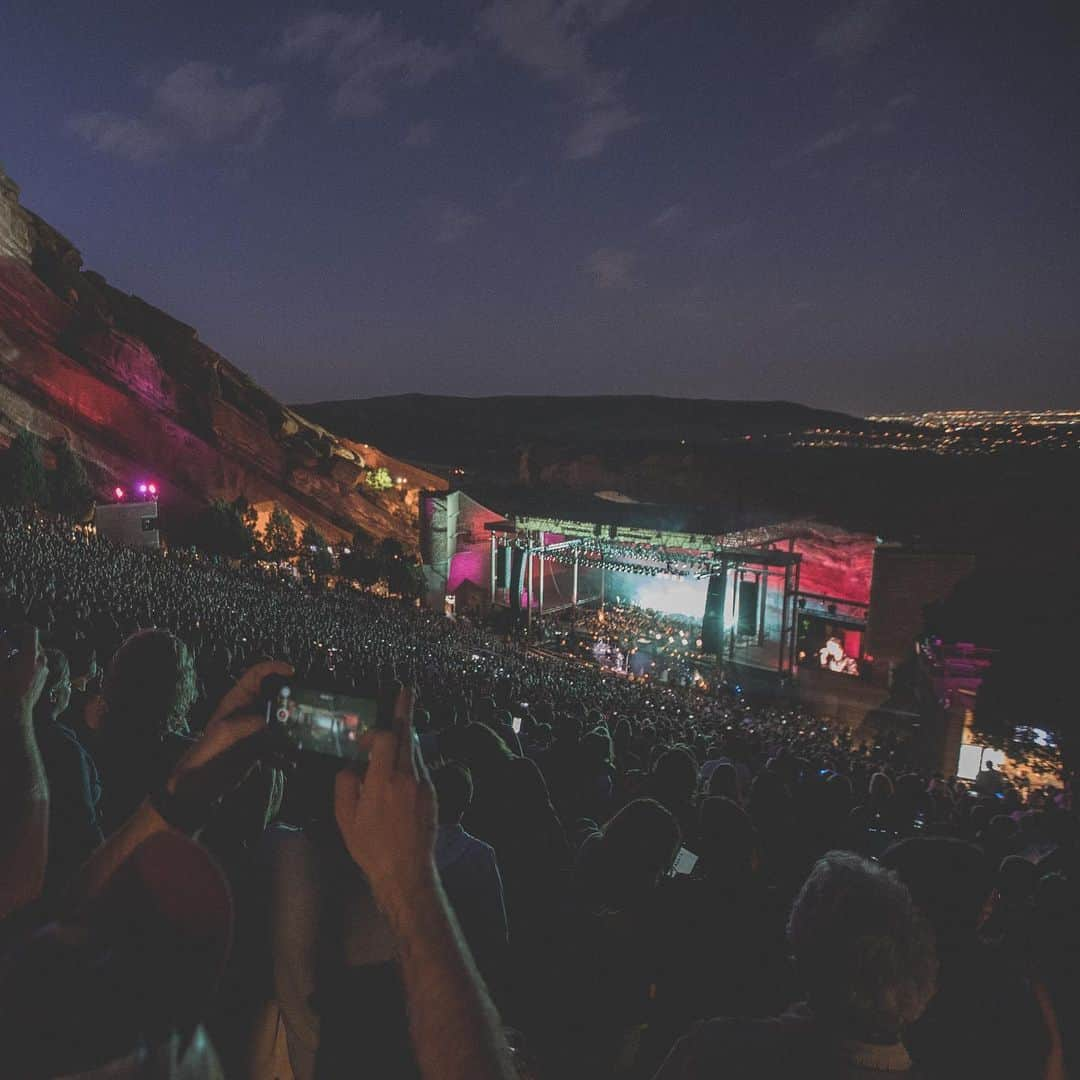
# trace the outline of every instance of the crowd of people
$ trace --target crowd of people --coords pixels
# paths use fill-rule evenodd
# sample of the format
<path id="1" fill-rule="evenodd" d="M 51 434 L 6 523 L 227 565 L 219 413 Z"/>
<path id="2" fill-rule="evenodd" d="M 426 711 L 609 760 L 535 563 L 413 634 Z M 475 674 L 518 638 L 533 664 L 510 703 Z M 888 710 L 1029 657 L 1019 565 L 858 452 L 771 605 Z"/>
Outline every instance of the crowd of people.
<path id="1" fill-rule="evenodd" d="M 1024 792 L 932 773 L 897 735 L 866 744 L 797 706 L 744 698 L 729 689 L 634 681 L 524 646 L 466 619 L 453 620 L 397 600 L 208 560 L 194 552 L 120 549 L 79 526 L 24 510 L 0 509 L 0 838 L 0 1021 L 4 1075 L 545 1078 L 870 1077 L 887 1071 L 932 1077 L 1064 1077 L 1076 1063 L 1074 973 L 1080 969 L 1080 827 L 1063 790 Z M 364 737 L 367 771 L 296 753 L 267 722 L 263 687 L 268 675 L 377 702 L 384 724 Z"/>
<path id="2" fill-rule="evenodd" d="M 661 680 L 686 687 L 705 680 L 702 672 L 708 669 L 715 660 L 702 652 L 701 623 L 685 616 L 673 615 L 616 600 L 612 603 L 563 609 L 547 621 L 543 641 L 578 659 L 593 660 L 601 667 L 634 676 Z"/>

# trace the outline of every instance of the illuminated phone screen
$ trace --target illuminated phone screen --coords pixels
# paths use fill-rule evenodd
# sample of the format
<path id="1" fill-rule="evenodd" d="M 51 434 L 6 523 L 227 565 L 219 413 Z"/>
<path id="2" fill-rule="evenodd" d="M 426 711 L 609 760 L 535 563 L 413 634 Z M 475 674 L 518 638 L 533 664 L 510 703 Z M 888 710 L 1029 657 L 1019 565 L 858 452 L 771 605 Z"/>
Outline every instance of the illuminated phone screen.
<path id="1" fill-rule="evenodd" d="M 367 753 L 358 745 L 361 736 L 376 726 L 377 705 L 373 699 L 357 698 L 285 684 L 268 704 L 268 722 L 280 729 L 298 749 L 349 760 L 364 759 Z"/>
<path id="2" fill-rule="evenodd" d="M 673 873 L 688 875 L 692 872 L 698 860 L 698 856 L 685 847 L 681 847 L 674 861 L 673 868 Z"/>

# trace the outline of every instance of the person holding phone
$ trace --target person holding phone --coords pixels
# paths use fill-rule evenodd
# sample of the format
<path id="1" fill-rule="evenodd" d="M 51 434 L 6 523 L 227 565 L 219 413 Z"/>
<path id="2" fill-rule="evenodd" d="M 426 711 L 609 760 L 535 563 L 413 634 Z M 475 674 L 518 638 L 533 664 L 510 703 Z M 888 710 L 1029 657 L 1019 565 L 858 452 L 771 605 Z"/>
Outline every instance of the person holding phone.
<path id="1" fill-rule="evenodd" d="M 339 772 L 335 785 L 335 817 L 348 853 L 365 874 L 397 942 L 414 1054 L 422 1077 L 443 1080 L 514 1080 L 516 1074 L 499 1018 L 445 895 L 435 862 L 437 816 L 434 790 L 413 736 L 414 691 L 403 689 L 396 698 L 392 731 L 373 731 L 366 736 L 371 760 L 364 776 L 349 768 Z"/>
<path id="2" fill-rule="evenodd" d="M 44 652 L 39 645 L 37 629 L 29 625 L 21 624 L 12 628 L 0 628 L 0 818 L 0 920 L 37 899 L 44 884 L 48 846 L 49 793 L 43 761 L 36 740 L 33 718 L 34 709 L 44 689 L 48 673 Z"/>

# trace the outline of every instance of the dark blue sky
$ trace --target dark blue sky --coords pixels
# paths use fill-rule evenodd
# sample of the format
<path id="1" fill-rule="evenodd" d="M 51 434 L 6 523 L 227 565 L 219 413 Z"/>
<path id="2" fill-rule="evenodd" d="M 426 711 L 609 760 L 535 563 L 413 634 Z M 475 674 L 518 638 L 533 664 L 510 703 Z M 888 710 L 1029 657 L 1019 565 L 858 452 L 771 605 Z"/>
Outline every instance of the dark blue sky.
<path id="1" fill-rule="evenodd" d="M 957 406 L 1080 406 L 1080 19 L 1068 2 L 893 0 L 722 3 L 716 0 L 451 0 L 317 9 L 273 0 L 60 3 L 8 0 L 0 17 L 0 161 L 22 186 L 24 202 L 71 236 L 93 269 L 198 327 L 201 337 L 288 401 L 398 393 L 630 393 L 790 399 L 856 411 Z"/>

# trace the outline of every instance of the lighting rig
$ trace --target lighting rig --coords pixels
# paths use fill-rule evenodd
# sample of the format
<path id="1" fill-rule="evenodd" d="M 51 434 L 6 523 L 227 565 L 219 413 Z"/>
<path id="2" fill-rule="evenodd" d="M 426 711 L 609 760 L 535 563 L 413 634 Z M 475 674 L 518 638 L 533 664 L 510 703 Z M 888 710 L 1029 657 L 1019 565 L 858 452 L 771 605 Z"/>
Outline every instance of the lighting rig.
<path id="1" fill-rule="evenodd" d="M 159 488 L 156 482 L 143 480 L 136 483 L 133 487 L 131 495 L 132 501 L 144 501 L 158 498 Z M 130 493 L 123 487 L 118 485 L 113 488 L 113 495 L 117 503 L 128 501 Z"/>

